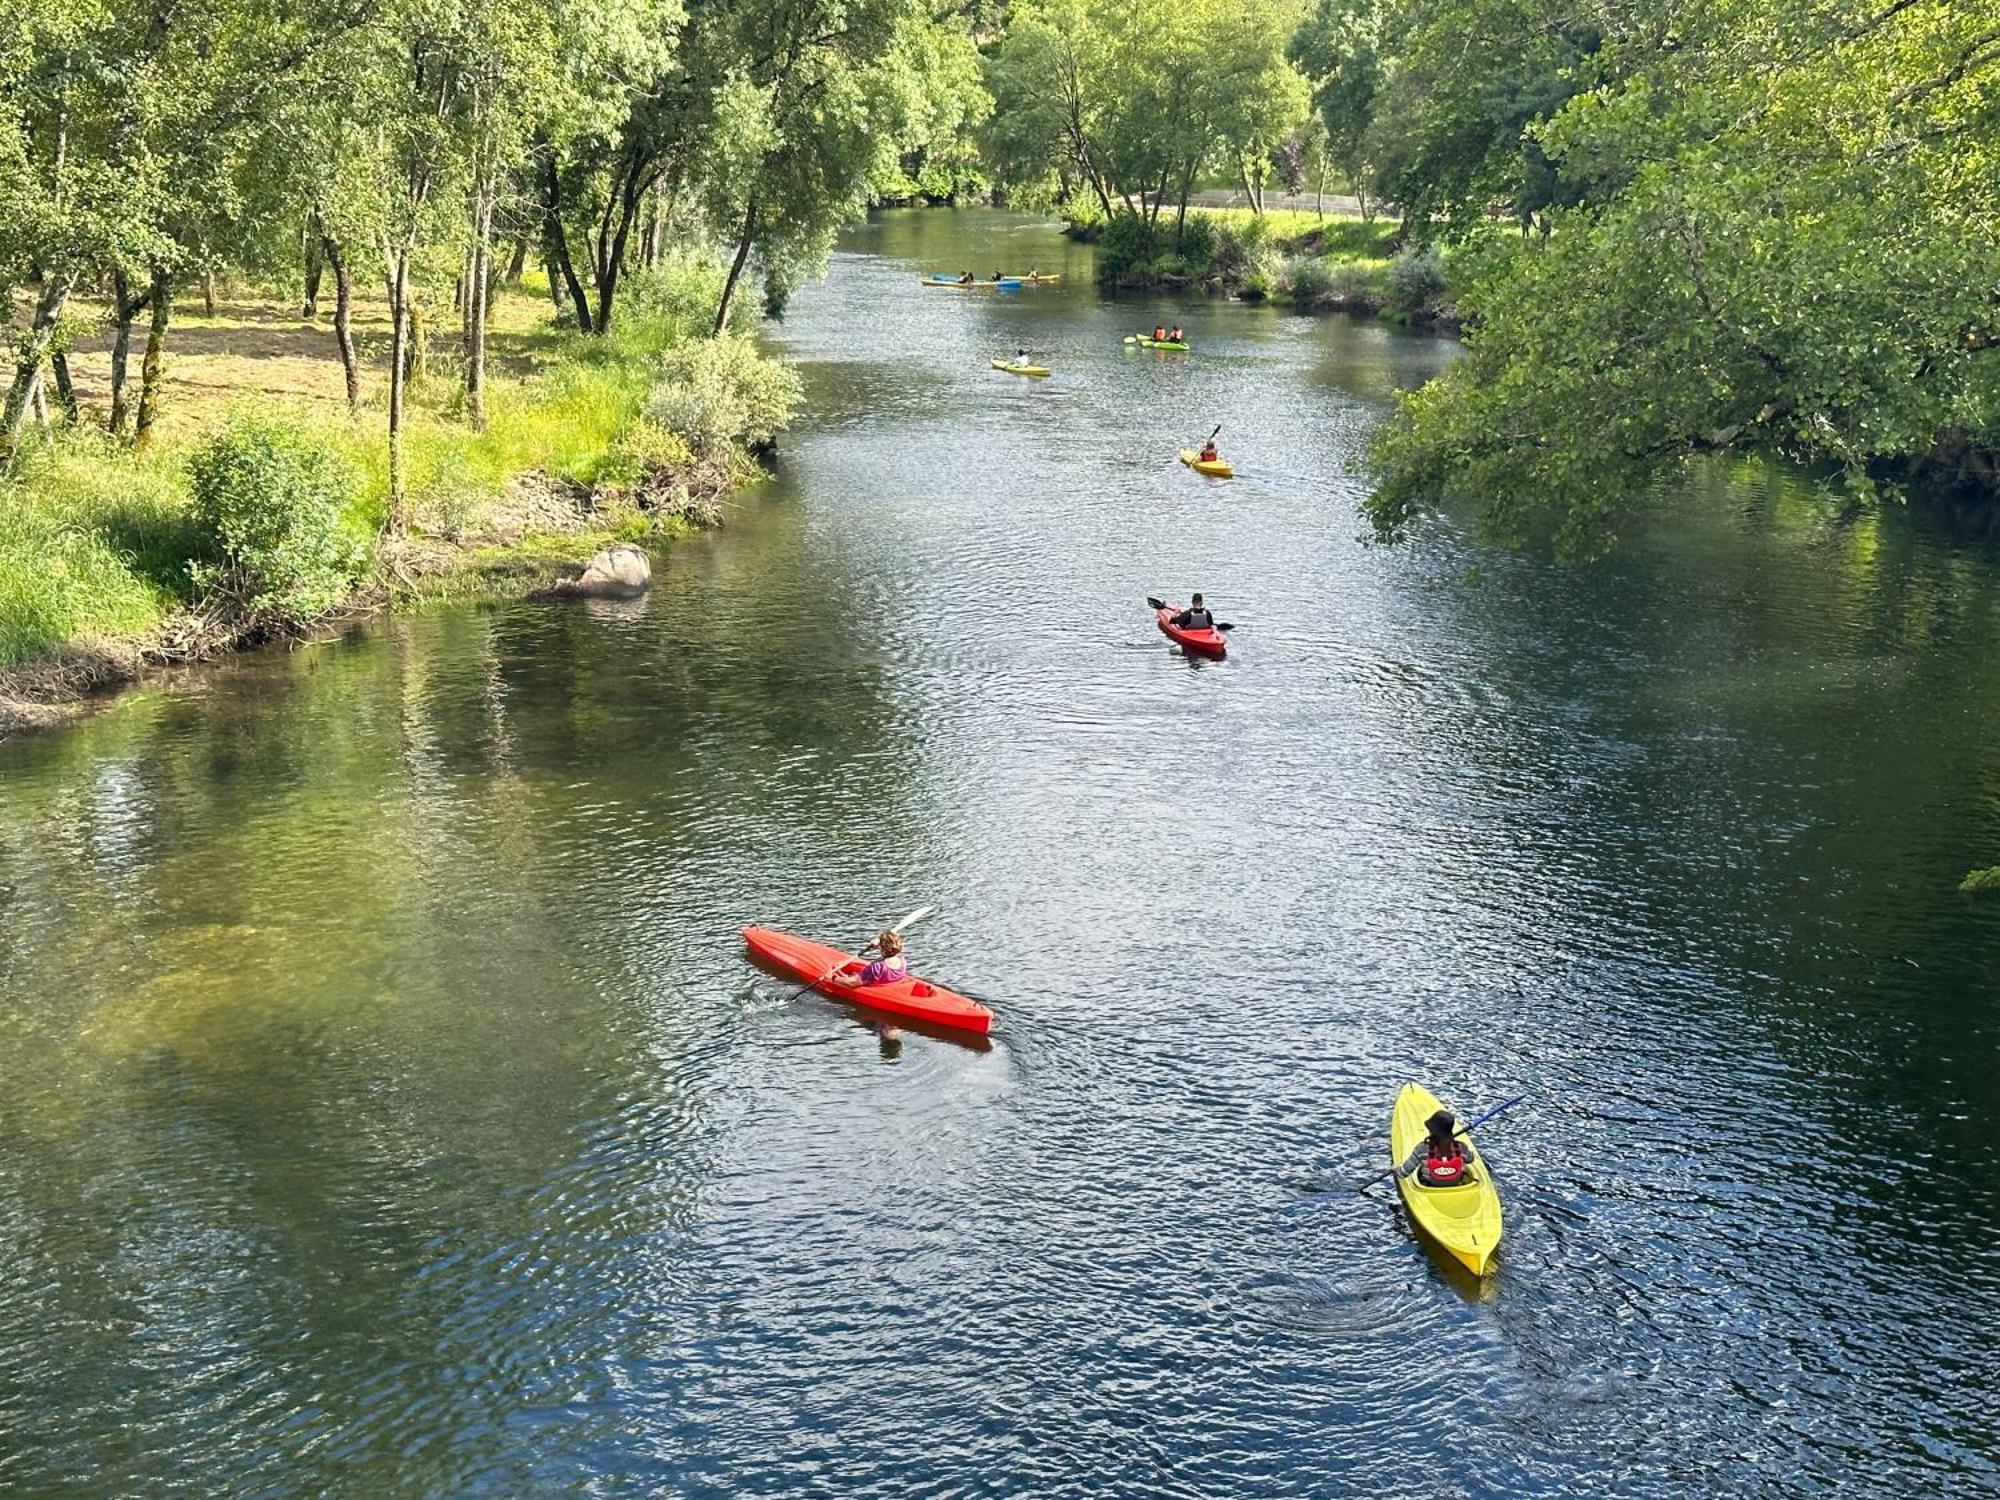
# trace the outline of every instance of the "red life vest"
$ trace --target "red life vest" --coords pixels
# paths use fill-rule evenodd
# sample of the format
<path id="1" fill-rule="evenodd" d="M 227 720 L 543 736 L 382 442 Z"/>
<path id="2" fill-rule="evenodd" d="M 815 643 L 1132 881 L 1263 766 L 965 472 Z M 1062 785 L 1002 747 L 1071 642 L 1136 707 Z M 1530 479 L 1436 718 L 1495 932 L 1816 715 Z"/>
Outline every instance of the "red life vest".
<path id="1" fill-rule="evenodd" d="M 1454 1186 L 1463 1180 L 1465 1168 L 1464 1148 L 1455 1138 L 1442 1148 L 1427 1137 L 1424 1176 L 1429 1183 L 1439 1186 Z M 1439 1155 L 1440 1149 L 1448 1151 L 1449 1155 Z"/>

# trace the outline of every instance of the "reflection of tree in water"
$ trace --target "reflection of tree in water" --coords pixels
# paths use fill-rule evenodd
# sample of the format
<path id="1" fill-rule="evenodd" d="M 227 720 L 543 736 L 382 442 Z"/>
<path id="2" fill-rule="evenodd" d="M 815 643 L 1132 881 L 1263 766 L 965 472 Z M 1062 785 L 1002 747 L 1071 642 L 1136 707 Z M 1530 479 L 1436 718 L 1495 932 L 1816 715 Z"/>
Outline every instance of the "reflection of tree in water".
<path id="1" fill-rule="evenodd" d="M 1935 543 L 1912 518 L 1876 507 L 1860 513 L 1823 502 L 1801 478 L 1761 466 L 1714 466 L 1662 495 L 1605 564 L 1564 570 L 1523 554 L 1488 559 L 1478 580 L 1447 581 L 1441 568 L 1422 586 L 1427 631 L 1409 649 L 1430 666 L 1383 704 L 1410 757 L 1444 762 L 1518 914 L 1545 914 L 1548 940 L 1569 947 L 1585 981 L 1542 974 L 1543 987 L 1578 989 L 1556 1026 L 1585 1030 L 1608 1019 L 1647 1035 L 1668 1023 L 1649 1006 L 1687 1006 L 1674 1024 L 1747 1036 L 1783 1055 L 1796 1082 L 1847 1078 L 1813 1109 L 1898 1097 L 1911 1109 L 1835 1125 L 1873 1138 L 1922 1118 L 1936 1090 L 2000 1102 L 1990 1064 L 1996 1029 L 1975 998 L 2000 988 L 1999 914 L 1953 897 L 1977 828 L 2000 844 L 1992 809 L 2000 762 L 1990 730 L 2000 710 L 2000 570 L 1989 555 Z M 1955 1135 L 1972 1156 L 1984 1131 L 1977 1111 L 1934 1122 L 1942 1137 L 1909 1142 L 1926 1157 Z"/>
<path id="2" fill-rule="evenodd" d="M 592 1122 L 617 1113 L 624 1082 L 688 1040 L 655 1015 L 630 1015 L 550 877 L 570 833 L 544 782 L 520 773 L 513 704 L 495 688 L 492 616 L 468 613 L 392 621 L 361 644 L 245 664 L 184 697 L 135 700 L 69 734 L 19 748 L 34 772 L 6 783 L 0 845 L 11 932 L 3 997 L 11 1083 L 0 1103 L 0 1208 L 19 1284 L 46 1284 L 22 1348 L 49 1351 L 51 1392 L 9 1428 L 53 1465 L 88 1428 L 68 1419 L 115 1397 L 157 1453 L 193 1402 L 235 1400 L 245 1388 L 302 1415 L 289 1440 L 303 1450 L 343 1425 L 358 1451 L 388 1453 L 430 1437 L 472 1431 L 525 1401 L 572 1396 L 610 1299 L 592 1288 L 612 1271 L 598 1244 L 679 1214 L 688 1189 L 652 1185 L 706 1115 L 697 1103 L 660 1114 L 650 1159 L 593 1160 Z M 172 1348 L 241 1352 L 192 1373 L 174 1365 Z M 535 1364 L 513 1367 L 519 1336 L 539 1351 Z M 559 1314 L 565 1326 L 533 1337 L 535 1320 Z M 624 1174 L 650 1190 L 628 1194 L 609 1180 Z"/>

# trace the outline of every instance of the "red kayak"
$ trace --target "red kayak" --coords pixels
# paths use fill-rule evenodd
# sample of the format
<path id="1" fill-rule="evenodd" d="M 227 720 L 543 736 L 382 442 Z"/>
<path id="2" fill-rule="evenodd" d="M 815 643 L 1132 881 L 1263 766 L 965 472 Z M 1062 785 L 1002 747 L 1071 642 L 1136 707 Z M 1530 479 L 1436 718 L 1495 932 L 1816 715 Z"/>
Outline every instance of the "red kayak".
<path id="1" fill-rule="evenodd" d="M 985 1034 L 991 1029 L 992 1013 L 985 1005 L 912 976 L 885 984 L 861 986 L 837 985 L 829 975 L 838 972 L 859 972 L 864 962 L 851 954 L 769 928 L 746 926 L 741 931 L 752 954 L 809 982 L 824 993 L 877 1010 L 947 1027 Z"/>
<path id="2" fill-rule="evenodd" d="M 1173 624 L 1174 617 L 1181 612 L 1178 606 L 1169 605 L 1156 611 L 1159 630 L 1189 653 L 1220 659 L 1226 655 L 1226 641 L 1222 632 L 1212 627 L 1197 629 L 1186 629 Z"/>

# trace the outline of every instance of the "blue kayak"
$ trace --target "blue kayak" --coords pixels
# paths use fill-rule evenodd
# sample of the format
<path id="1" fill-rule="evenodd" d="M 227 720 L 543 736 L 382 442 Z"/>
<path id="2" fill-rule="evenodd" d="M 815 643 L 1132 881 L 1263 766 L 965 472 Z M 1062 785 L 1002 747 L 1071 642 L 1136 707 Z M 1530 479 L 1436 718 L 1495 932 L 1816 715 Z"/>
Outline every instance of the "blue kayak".
<path id="1" fill-rule="evenodd" d="M 933 275 L 928 275 L 921 279 L 924 286 L 952 289 L 993 289 L 1010 290 L 1019 289 L 1024 285 L 1020 277 L 1006 277 L 992 280 L 965 282 L 955 278 Z"/>

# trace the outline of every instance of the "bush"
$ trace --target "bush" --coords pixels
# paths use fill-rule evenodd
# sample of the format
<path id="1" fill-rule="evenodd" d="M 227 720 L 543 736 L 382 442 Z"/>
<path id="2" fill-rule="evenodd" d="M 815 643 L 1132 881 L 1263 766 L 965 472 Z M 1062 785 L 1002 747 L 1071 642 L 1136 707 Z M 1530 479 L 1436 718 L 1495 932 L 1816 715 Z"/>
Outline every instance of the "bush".
<path id="1" fill-rule="evenodd" d="M 724 268 L 709 259 L 674 255 L 653 269 L 641 269 L 630 273 L 620 295 L 619 317 L 640 322 L 666 324 L 665 341 L 672 342 L 686 336 L 707 333 L 713 322 L 726 274 Z M 747 320 L 749 315 L 740 297 L 733 311 Z"/>
<path id="2" fill-rule="evenodd" d="M 1373 300 L 1377 293 L 1376 281 L 1366 267 L 1351 263 L 1343 263 L 1332 267 L 1327 292 L 1327 300 L 1332 303 L 1349 306 L 1365 304 Z"/>
<path id="3" fill-rule="evenodd" d="M 1408 247 L 1391 261 L 1387 274 L 1390 305 L 1398 311 L 1413 314 L 1423 310 L 1444 291 L 1446 284 L 1443 262 L 1435 246 Z"/>
<path id="4" fill-rule="evenodd" d="M 1212 217 L 1199 213 L 1190 213 L 1184 222 L 1176 247 L 1176 251 L 1190 275 L 1205 275 L 1213 265 L 1217 240 L 1215 222 Z"/>
<path id="5" fill-rule="evenodd" d="M 193 518 L 205 534 L 207 559 L 190 563 L 190 573 L 200 585 L 232 589 L 257 614 L 280 621 L 300 622 L 325 613 L 347 599 L 367 562 L 367 547 L 343 522 L 343 510 L 356 498 L 357 478 L 345 460 L 303 428 L 270 414 L 238 415 L 196 452 L 189 464 Z"/>
<path id="6" fill-rule="evenodd" d="M 689 443 L 680 436 L 648 420 L 639 419 L 614 441 L 597 476 L 599 485 L 627 492 L 639 490 L 651 479 L 671 473 L 688 465 L 694 456 Z"/>
<path id="7" fill-rule="evenodd" d="M 1280 280 L 1292 304 L 1308 308 L 1332 301 L 1335 268 L 1326 261 L 1312 257 L 1290 257 L 1283 263 Z"/>
<path id="8" fill-rule="evenodd" d="M 789 423 L 802 394 L 796 374 L 761 355 L 751 340 L 734 334 L 693 342 L 668 351 L 661 361 L 660 376 L 646 402 L 645 417 L 655 426 L 682 439 L 695 456 L 708 460 L 727 459 L 739 443 L 754 449 L 767 447 Z"/>
<path id="9" fill-rule="evenodd" d="M 1151 251 L 1144 220 L 1136 214 L 1122 212 L 1115 215 L 1105 226 L 1097 241 L 1096 276 L 1100 283 L 1114 284 L 1127 274 L 1145 263 Z"/>

